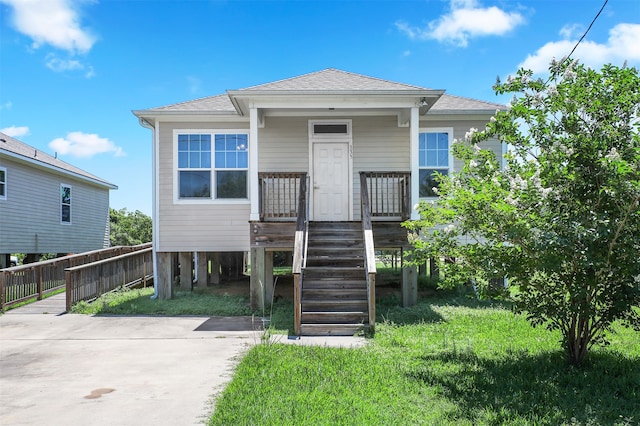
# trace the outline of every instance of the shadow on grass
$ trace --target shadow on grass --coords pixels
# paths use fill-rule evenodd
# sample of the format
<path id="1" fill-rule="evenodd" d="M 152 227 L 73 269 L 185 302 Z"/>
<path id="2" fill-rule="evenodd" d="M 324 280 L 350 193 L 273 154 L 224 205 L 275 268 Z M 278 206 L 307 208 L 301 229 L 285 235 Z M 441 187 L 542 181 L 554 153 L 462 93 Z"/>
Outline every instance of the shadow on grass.
<path id="1" fill-rule="evenodd" d="M 442 306 L 453 307 L 464 307 L 476 309 L 493 308 L 499 307 L 510 310 L 511 306 L 508 302 L 499 301 L 483 300 L 477 299 L 472 291 L 464 289 L 455 289 L 453 290 L 443 290 L 431 291 L 427 293 L 422 293 L 417 304 L 406 307 L 402 307 L 400 298 L 394 295 L 379 299 L 376 304 L 376 321 L 379 322 L 389 321 L 397 325 L 410 325 L 417 324 L 445 322 L 445 318 L 433 308 Z"/>
<path id="2" fill-rule="evenodd" d="M 402 307 L 400 298 L 395 295 L 386 296 L 377 300 L 376 305 L 376 323 L 388 321 L 398 325 L 406 325 L 445 322 L 444 318 L 432 308 L 436 306 L 462 306 L 472 308 L 494 308 L 499 305 L 509 310 L 508 304 L 500 302 L 477 300 L 472 293 L 456 290 L 446 291 L 440 290 L 421 297 L 417 304 L 407 307 Z M 294 335 L 294 309 L 292 300 L 283 298 L 275 301 L 272 307 L 267 307 L 264 316 L 271 318 L 271 324 L 275 329 L 288 331 L 289 335 Z"/>
<path id="3" fill-rule="evenodd" d="M 640 359 L 630 359 L 619 353 L 603 350 L 591 353 L 587 363 L 580 368 L 571 367 L 566 363 L 563 352 L 557 352 L 532 355 L 525 350 L 518 353 L 510 352 L 501 359 L 482 359 L 472 352 L 454 349 L 440 353 L 423 355 L 419 366 L 407 373 L 408 377 L 440 390 L 442 395 L 456 404 L 462 417 L 473 423 L 481 421 L 498 424 L 527 420 L 536 424 L 611 424 L 630 425 L 640 423 Z"/>

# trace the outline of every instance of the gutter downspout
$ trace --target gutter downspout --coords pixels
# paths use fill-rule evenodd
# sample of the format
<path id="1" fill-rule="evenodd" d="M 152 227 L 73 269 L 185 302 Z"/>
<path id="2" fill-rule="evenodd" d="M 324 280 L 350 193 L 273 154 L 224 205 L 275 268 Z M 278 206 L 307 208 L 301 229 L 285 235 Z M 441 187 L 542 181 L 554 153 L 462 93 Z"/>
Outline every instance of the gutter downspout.
<path id="1" fill-rule="evenodd" d="M 156 138 L 157 134 L 156 129 L 152 124 L 140 117 L 139 120 L 139 124 L 143 127 L 151 130 L 152 134 L 152 167 L 153 171 L 152 176 L 152 251 L 154 294 L 150 298 L 154 300 L 158 298 L 158 288 L 157 273 L 158 269 L 157 258 L 157 247 L 158 207 L 156 193 L 157 183 L 158 159 L 156 143 Z"/>

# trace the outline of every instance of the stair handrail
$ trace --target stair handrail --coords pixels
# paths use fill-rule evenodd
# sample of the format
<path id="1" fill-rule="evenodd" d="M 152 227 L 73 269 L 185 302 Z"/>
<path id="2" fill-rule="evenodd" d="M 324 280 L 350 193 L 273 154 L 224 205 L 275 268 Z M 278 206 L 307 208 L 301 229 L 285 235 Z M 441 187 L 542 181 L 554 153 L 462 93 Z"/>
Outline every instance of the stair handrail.
<path id="1" fill-rule="evenodd" d="M 295 236 L 292 271 L 294 278 L 294 326 L 296 335 L 300 335 L 301 321 L 301 300 L 302 290 L 303 270 L 306 266 L 308 243 L 309 217 L 309 202 L 308 198 L 309 186 L 309 181 L 307 173 L 300 174 L 300 183 Z"/>
<path id="2" fill-rule="evenodd" d="M 369 199 L 369 192 L 367 182 L 367 172 L 360 172 L 360 179 L 361 209 L 361 218 L 363 234 L 364 256 L 365 254 L 364 264 L 366 275 L 368 306 L 368 316 L 370 332 L 374 332 L 375 326 L 375 281 L 376 271 L 375 248 L 372 227 L 370 202 Z"/>

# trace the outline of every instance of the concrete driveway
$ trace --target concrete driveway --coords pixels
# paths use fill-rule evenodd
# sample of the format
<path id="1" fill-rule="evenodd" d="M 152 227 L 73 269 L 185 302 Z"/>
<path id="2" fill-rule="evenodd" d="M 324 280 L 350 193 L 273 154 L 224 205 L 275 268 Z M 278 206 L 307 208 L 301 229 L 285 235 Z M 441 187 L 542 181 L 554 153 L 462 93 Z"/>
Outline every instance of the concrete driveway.
<path id="1" fill-rule="evenodd" d="M 227 321 L 223 318 L 195 317 L 109 317 L 62 314 L 63 308 L 52 299 L 9 311 L 0 317 L 0 425 L 133 425 L 190 425 L 206 423 L 212 409 L 212 399 L 230 379 L 235 365 L 243 353 L 260 340 L 260 331 L 253 329 L 250 319 Z"/>

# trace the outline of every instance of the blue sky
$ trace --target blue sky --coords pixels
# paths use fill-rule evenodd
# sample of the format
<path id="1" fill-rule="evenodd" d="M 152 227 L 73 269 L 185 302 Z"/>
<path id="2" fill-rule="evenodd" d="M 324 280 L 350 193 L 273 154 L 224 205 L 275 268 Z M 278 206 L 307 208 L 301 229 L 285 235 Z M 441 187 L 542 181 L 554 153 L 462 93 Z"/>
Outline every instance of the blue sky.
<path id="1" fill-rule="evenodd" d="M 505 103 L 509 100 L 497 98 L 491 88 L 498 76 L 504 78 L 523 66 L 543 75 L 551 58 L 567 56 L 606 0 L 391 0 L 261 1 L 219 0 L 0 0 L 0 130 L 64 160 L 117 185 L 119 189 L 111 192 L 111 207 L 151 213 L 151 133 L 139 125 L 131 110 L 149 108 L 223 93 L 228 89 L 238 89 L 329 68 L 333 68 L 435 89 L 446 89 L 449 94 Z M 595 68 L 607 63 L 640 67 L 640 0 L 610 0 L 573 57 Z"/>

